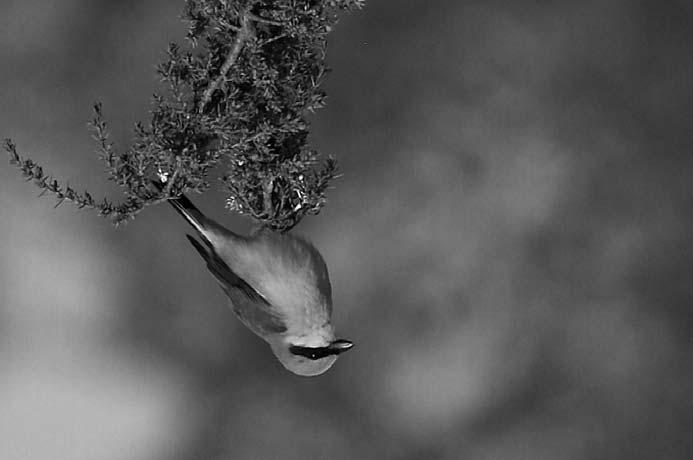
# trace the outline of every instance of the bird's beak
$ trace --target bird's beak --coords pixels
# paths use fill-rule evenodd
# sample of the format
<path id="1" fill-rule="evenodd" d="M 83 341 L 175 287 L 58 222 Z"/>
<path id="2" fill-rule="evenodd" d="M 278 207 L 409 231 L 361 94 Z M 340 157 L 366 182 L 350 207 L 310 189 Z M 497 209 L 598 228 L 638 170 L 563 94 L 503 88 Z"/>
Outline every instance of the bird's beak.
<path id="1" fill-rule="evenodd" d="M 329 346 L 329 349 L 335 354 L 339 354 L 349 350 L 354 346 L 354 343 L 350 341 L 341 339 L 333 341 Z"/>

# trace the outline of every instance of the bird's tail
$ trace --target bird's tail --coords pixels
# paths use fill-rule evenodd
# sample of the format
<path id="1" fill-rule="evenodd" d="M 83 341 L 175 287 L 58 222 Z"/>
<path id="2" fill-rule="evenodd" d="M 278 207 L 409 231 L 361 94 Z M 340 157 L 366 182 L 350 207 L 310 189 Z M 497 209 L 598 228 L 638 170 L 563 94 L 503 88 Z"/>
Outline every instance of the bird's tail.
<path id="1" fill-rule="evenodd" d="M 176 198 L 170 198 L 168 201 L 173 207 L 201 236 L 205 236 L 206 240 L 206 234 L 209 230 L 208 225 L 209 220 L 185 195 L 181 195 Z"/>
<path id="2" fill-rule="evenodd" d="M 184 195 L 170 198 L 167 200 L 173 207 L 196 231 L 196 232 L 207 244 L 211 244 L 213 237 L 218 234 L 225 234 L 230 235 L 232 233 L 211 219 L 207 217 L 193 204 L 191 200 Z M 163 185 L 159 182 L 153 181 L 155 187 L 159 190 L 163 190 Z"/>

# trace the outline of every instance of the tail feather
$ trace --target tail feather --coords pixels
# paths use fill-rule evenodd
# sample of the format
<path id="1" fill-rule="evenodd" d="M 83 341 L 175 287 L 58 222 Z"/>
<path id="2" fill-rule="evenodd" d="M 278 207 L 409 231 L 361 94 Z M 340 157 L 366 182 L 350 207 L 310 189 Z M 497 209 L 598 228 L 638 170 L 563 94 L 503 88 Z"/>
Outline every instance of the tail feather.
<path id="1" fill-rule="evenodd" d="M 172 197 L 167 200 L 172 206 L 196 231 L 198 235 L 207 245 L 212 246 L 212 240 L 219 236 L 227 238 L 238 238 L 238 236 L 204 215 L 192 202 L 189 198 L 182 194 L 177 197 Z M 164 188 L 163 184 L 157 181 L 152 181 L 153 185 L 161 192 Z"/>
<path id="2" fill-rule="evenodd" d="M 181 194 L 179 197 L 172 197 L 167 200 L 178 213 L 195 228 L 198 234 L 203 237 L 205 233 L 204 228 L 205 223 L 208 219 L 202 213 L 186 196 Z M 154 187 L 160 192 L 164 190 L 164 185 L 162 182 L 155 180 L 150 181 Z"/>
<path id="3" fill-rule="evenodd" d="M 210 240 L 206 234 L 208 230 L 207 228 L 210 221 L 186 196 L 181 195 L 178 197 L 169 199 L 168 201 L 173 207 L 197 232 L 202 237 L 207 241 Z"/>

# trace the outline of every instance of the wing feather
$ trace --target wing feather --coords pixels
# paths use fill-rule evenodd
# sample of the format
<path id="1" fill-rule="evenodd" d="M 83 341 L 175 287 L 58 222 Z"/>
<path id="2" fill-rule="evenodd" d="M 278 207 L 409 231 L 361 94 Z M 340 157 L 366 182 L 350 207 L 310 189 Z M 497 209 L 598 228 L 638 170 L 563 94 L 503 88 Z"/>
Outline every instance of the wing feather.
<path id="1" fill-rule="evenodd" d="M 207 248 L 190 235 L 186 235 L 190 242 L 207 264 L 207 266 L 231 301 L 234 311 L 239 317 L 243 323 L 260 336 L 270 333 L 276 334 L 285 332 L 287 328 L 282 318 L 274 312 L 272 306 L 266 299 L 244 280 L 231 270 L 227 264 L 218 256 L 211 245 Z"/>

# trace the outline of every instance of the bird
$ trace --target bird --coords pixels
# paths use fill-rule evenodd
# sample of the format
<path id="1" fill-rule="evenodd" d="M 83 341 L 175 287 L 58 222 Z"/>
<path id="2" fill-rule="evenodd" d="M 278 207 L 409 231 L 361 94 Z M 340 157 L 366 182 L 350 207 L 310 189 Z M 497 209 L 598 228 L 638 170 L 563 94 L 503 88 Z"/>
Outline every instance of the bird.
<path id="1" fill-rule="evenodd" d="M 354 343 L 345 339 L 337 339 L 331 319 L 333 308 L 331 286 L 326 264 L 320 252 L 305 238 L 285 233 L 279 233 L 268 230 L 259 230 L 247 236 L 237 234 L 204 215 L 185 194 L 166 200 L 193 228 L 199 240 L 189 234 L 185 235 L 199 254 L 229 300 L 234 313 L 245 326 L 267 343 L 278 360 L 288 371 L 301 376 L 317 376 L 329 370 L 340 355 L 353 347 Z"/>

